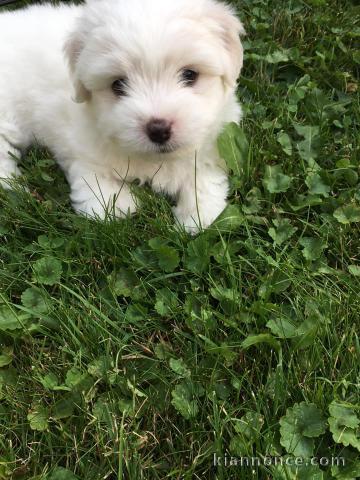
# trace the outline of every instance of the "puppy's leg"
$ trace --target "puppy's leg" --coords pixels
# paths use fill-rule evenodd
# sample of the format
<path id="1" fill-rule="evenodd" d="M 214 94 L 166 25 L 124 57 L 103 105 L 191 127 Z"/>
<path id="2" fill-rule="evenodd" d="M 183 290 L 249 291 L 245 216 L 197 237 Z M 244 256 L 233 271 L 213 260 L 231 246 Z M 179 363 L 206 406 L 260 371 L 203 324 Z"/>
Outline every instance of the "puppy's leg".
<path id="1" fill-rule="evenodd" d="M 78 213 L 91 217 L 97 217 L 104 218 L 106 211 L 111 212 L 113 208 L 115 215 L 120 218 L 132 213 L 136 211 L 136 204 L 128 185 L 110 172 L 104 172 L 104 167 L 95 169 L 93 165 L 89 165 L 88 169 L 80 168 L 76 166 L 70 169 L 68 173 L 68 177 L 71 188 L 71 199 L 74 210 Z"/>
<path id="2" fill-rule="evenodd" d="M 11 187 L 8 180 L 20 175 L 20 171 L 12 155 L 15 157 L 20 157 L 20 152 L 14 147 L 0 134 L 0 186 L 6 189 L 10 189 Z"/>
<path id="3" fill-rule="evenodd" d="M 183 225 L 188 232 L 194 234 L 198 232 L 201 228 L 207 228 L 219 216 L 226 206 L 226 200 L 228 193 L 228 179 L 226 174 L 220 169 L 209 167 L 208 171 L 205 168 L 198 171 L 195 178 L 183 184 L 180 190 L 178 203 L 174 210 L 174 214 L 179 223 Z"/>

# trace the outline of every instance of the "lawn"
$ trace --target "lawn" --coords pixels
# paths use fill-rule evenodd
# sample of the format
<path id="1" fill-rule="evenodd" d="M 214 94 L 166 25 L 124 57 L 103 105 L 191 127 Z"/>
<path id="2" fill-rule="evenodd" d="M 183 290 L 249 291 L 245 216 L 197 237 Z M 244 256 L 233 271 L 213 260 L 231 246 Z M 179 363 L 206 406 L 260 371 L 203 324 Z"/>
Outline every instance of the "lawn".
<path id="1" fill-rule="evenodd" d="M 67 183 L 48 152 L 34 147 L 23 160 L 24 184 L 11 193 L 0 192 L 0 480 L 205 479 L 347 480 L 360 478 L 360 401 L 359 378 L 360 352 L 360 219 L 359 68 L 360 9 L 355 0 L 243 0 L 236 3 L 247 31 L 245 65 L 238 88 L 245 115 L 241 126 L 230 125 L 218 141 L 231 173 L 230 205 L 213 227 L 193 238 L 174 228 L 169 201 L 145 189 L 138 192 L 142 207 L 137 215 L 123 221 L 94 222 L 75 215 L 70 207 Z M 274 464 L 277 456 L 290 465 Z M 247 466 L 252 456 L 258 459 Z"/>

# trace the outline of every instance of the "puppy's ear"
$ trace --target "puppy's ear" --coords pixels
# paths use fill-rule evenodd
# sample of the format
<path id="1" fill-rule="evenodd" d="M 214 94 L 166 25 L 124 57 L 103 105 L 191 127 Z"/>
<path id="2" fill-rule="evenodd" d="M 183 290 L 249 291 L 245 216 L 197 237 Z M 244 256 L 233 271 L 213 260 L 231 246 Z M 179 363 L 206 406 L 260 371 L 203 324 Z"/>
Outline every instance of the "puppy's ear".
<path id="1" fill-rule="evenodd" d="M 225 62 L 225 73 L 224 78 L 225 82 L 229 87 L 234 88 L 236 84 L 236 81 L 241 71 L 243 64 L 243 48 L 240 39 L 240 35 L 245 35 L 245 31 L 242 24 L 235 14 L 233 8 L 228 5 L 223 4 L 213 0 L 209 0 L 206 17 L 211 23 L 211 28 L 222 43 L 226 55 Z"/>
<path id="2" fill-rule="evenodd" d="M 86 101 L 91 97 L 91 93 L 87 90 L 82 82 L 79 77 L 77 70 L 77 64 L 82 51 L 84 48 L 84 41 L 81 34 L 76 31 L 70 35 L 65 43 L 64 48 L 64 53 L 69 65 L 70 75 L 74 86 L 75 94 L 74 101 L 78 103 L 82 103 Z"/>

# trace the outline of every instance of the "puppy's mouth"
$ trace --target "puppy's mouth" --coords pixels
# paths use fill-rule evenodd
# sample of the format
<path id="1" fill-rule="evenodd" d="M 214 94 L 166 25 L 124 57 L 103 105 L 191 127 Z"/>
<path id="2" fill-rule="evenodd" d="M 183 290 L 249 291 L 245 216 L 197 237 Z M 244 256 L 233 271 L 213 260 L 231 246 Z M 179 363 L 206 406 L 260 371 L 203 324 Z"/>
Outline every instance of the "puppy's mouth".
<path id="1" fill-rule="evenodd" d="M 158 145 L 160 146 L 156 147 L 156 151 L 161 154 L 167 154 L 175 152 L 178 148 L 178 146 L 169 144 L 165 144 L 167 145 Z"/>

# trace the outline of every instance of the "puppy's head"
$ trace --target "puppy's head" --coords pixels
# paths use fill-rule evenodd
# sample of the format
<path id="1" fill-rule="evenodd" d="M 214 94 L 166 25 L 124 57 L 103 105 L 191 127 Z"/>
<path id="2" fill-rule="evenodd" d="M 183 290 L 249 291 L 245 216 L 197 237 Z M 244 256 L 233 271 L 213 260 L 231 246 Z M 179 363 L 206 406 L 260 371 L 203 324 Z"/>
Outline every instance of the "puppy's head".
<path id="1" fill-rule="evenodd" d="M 244 30 L 231 8 L 214 0 L 171 0 L 89 0 L 65 46 L 77 102 L 89 102 L 95 111 L 99 126 L 105 135 L 118 141 L 121 146 L 130 152 L 143 153 L 164 153 L 185 149 L 197 150 L 208 135 L 216 135 L 222 125 L 225 108 L 234 92 L 243 61 L 243 51 L 239 36 Z"/>

